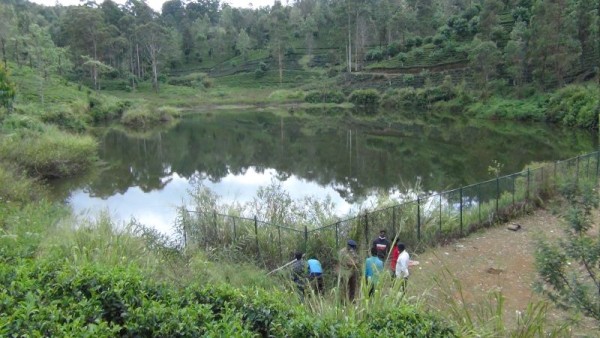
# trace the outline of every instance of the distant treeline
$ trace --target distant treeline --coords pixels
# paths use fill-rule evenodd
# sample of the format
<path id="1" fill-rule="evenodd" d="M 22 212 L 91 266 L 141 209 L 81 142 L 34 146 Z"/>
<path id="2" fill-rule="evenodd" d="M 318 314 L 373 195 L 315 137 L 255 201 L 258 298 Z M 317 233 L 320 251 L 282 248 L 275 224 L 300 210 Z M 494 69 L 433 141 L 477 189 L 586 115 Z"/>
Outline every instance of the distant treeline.
<path id="1" fill-rule="evenodd" d="M 591 79 L 597 72 L 599 61 L 599 0 L 298 0 L 286 5 L 277 0 L 273 6 L 252 9 L 232 7 L 217 0 L 199 0 L 193 1 L 171 0 L 164 3 L 161 13 L 157 13 L 142 0 L 128 0 L 123 6 L 109 0 L 101 2 L 88 1 L 78 6 L 61 6 L 45 7 L 22 0 L 5 0 L 0 5 L 0 45 L 3 61 L 11 60 L 19 65 L 26 64 L 37 69 L 44 78 L 53 72 L 89 84 L 98 90 L 103 79 L 121 79 L 134 89 L 139 81 L 150 80 L 156 88 L 166 74 L 177 69 L 178 75 L 187 70 L 209 70 L 227 60 L 238 58 L 234 65 L 257 59 L 265 60 L 279 69 L 279 77 L 283 76 L 285 55 L 301 53 L 310 57 L 319 54 L 321 61 L 312 65 L 328 70 L 353 72 L 363 70 L 369 64 L 382 68 L 399 67 L 420 63 L 425 66 L 459 60 L 467 61 L 476 74 L 475 80 L 484 84 L 496 78 L 506 79 L 513 85 L 535 82 L 543 88 L 560 87 L 563 83 Z"/>

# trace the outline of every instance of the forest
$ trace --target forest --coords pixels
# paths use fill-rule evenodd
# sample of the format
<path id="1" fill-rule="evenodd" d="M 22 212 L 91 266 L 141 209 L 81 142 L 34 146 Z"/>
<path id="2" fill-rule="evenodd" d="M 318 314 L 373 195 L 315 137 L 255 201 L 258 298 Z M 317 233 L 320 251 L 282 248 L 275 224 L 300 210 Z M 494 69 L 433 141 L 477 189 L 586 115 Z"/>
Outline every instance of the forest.
<path id="1" fill-rule="evenodd" d="M 259 84 L 266 73 L 273 73 L 273 85 L 305 84 L 319 74 L 331 77 L 356 73 L 361 75 L 391 73 L 407 75 L 393 88 L 441 84 L 446 76 L 454 84 L 465 82 L 468 87 L 485 88 L 489 92 L 520 92 L 523 97 L 535 90 L 547 91 L 597 78 L 600 51 L 598 1 L 558 0 L 322 0 L 276 1 L 273 6 L 255 9 L 233 8 L 216 0 L 181 1 L 167 0 L 158 14 L 143 1 L 130 0 L 121 6 L 110 0 L 101 2 L 87 1 L 78 6 L 40 6 L 21 0 L 4 0 L 0 6 L 0 40 L 4 64 L 11 60 L 18 66 L 25 64 L 36 70 L 43 80 L 53 73 L 97 90 L 110 89 L 134 90 L 140 82 L 150 81 L 156 91 L 162 82 L 178 85 L 210 85 L 210 79 L 249 72 Z M 352 78 L 345 76 L 337 82 L 342 89 L 350 85 Z"/>
<path id="2" fill-rule="evenodd" d="M 511 180 L 512 196 L 499 190 L 501 163 L 489 166 L 494 138 L 480 126 L 500 120 L 539 122 L 597 132 L 600 118 L 600 0 L 290 0 L 259 8 L 236 8 L 218 0 L 168 0 L 157 13 L 145 0 L 83 1 L 78 6 L 41 6 L 25 0 L 0 0 L 0 284 L 0 336 L 188 337 L 209 336 L 262 337 L 353 337 L 390 336 L 425 337 L 568 336 L 581 328 L 554 320 L 545 303 L 532 303 L 512 322 L 504 317 L 502 296 L 473 305 L 451 297 L 442 301 L 446 307 L 437 309 L 385 277 L 372 298 L 363 284 L 354 303 L 348 305 L 332 278 L 326 298 L 311 294 L 301 302 L 288 275 L 266 276 L 266 268 L 243 250 L 259 246 L 257 218 L 233 225 L 234 238 L 242 235 L 242 241 L 220 247 L 199 247 L 209 237 L 197 227 L 198 219 L 179 209 L 178 223 L 186 246 L 133 219 L 122 225 L 107 212 L 92 218 L 78 218 L 66 202 L 69 191 L 57 198 L 49 193 L 52 181 L 85 179 L 85 175 L 103 176 L 111 183 L 84 188 L 103 198 L 127 191 L 132 185 L 148 192 L 166 186 L 165 171 L 192 178 L 200 172 L 216 182 L 232 171 L 245 172 L 249 162 L 327 181 L 345 181 L 358 193 L 366 179 L 387 187 L 395 185 L 373 167 L 385 148 L 399 159 L 377 169 L 392 173 L 408 158 L 420 165 L 411 176 L 419 176 L 428 162 L 440 167 L 480 167 L 486 174 L 495 173 L 495 209 L 492 202 L 472 204 L 473 229 L 494 225 L 542 207 L 562 216 L 575 227 L 560 248 L 541 241 L 537 255 L 542 291 L 571 314 L 599 319 L 598 297 L 588 280 L 568 279 L 585 270 L 597 275 L 599 240 L 586 236 L 598 207 L 597 181 L 600 159 L 596 153 L 572 161 L 557 173 L 557 163 L 541 163 L 555 168 L 530 177 L 531 157 L 543 147 L 556 154 L 571 153 L 597 145 L 585 135 L 574 146 L 528 124 L 499 127 L 515 143 L 525 140 L 519 164 L 525 163 L 526 175 Z M 263 187 L 255 205 L 265 213 L 282 217 L 306 209 L 327 220 L 336 218 L 327 200 L 296 208 L 285 191 Z M 374 151 L 364 156 L 363 166 L 374 171 L 359 182 L 338 169 L 347 165 L 338 148 L 353 143 L 343 125 L 372 128 L 361 147 Z M 410 138 L 434 138 L 437 148 L 448 149 L 451 142 L 477 140 L 480 156 L 470 164 L 449 152 L 446 159 L 393 135 L 397 126 L 406 126 Z M 218 197 L 200 185 L 190 195 L 198 209 L 211 209 L 205 218 L 215 234 L 228 235 L 229 225 L 217 228 Z M 297 248 L 300 236 L 281 239 L 275 249 L 275 231 L 264 236 L 264 246 L 281 257 Z M 323 262 L 328 269 L 338 264 L 331 237 L 321 236 L 313 252 L 332 251 Z M 438 217 L 463 228 L 462 187 L 459 195 L 460 216 L 442 212 L 441 196 Z M 203 114 L 217 123 L 176 124 L 184 114 Z M 457 281 L 437 280 L 437 288 L 456 295 Z M 346 232 L 358 238 L 365 234 L 359 223 L 347 222 Z M 236 148 L 234 162 L 223 162 L 226 145 Z M 333 130 L 341 143 L 334 149 L 324 134 Z M 377 206 L 388 207 L 398 200 L 378 195 Z M 378 219 L 383 224 L 397 221 L 395 211 Z M 120 158 L 107 164 L 107 147 Z M 284 132 L 293 140 L 289 149 L 283 147 Z M 444 121 L 462 121 L 466 128 L 452 127 Z M 482 221 L 480 207 L 490 210 L 490 218 Z M 240 110 L 246 116 L 226 115 L 227 109 Z M 397 222 L 415 223 L 406 213 Z M 304 249 L 310 250 L 304 225 Z M 411 215 L 423 213 L 418 202 Z M 498 216 L 499 202 L 507 214 Z M 568 203 L 585 207 L 571 210 Z M 175 138 L 165 138 L 167 129 Z"/>

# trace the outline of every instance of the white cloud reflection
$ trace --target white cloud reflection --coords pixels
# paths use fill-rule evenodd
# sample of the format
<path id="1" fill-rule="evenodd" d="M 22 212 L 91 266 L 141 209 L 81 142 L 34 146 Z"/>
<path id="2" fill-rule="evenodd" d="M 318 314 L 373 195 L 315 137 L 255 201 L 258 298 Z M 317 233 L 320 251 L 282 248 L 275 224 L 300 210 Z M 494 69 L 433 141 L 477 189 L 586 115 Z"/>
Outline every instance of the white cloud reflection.
<path id="1" fill-rule="evenodd" d="M 82 189 L 72 192 L 69 203 L 77 214 L 88 215 L 96 214 L 106 210 L 120 223 L 127 223 L 132 217 L 145 225 L 150 226 L 165 234 L 170 234 L 176 217 L 176 208 L 189 199 L 188 190 L 192 188 L 192 183 L 187 179 L 175 173 L 163 179 L 163 182 L 169 181 L 162 190 L 156 190 L 146 193 L 138 187 L 132 187 L 122 194 L 117 194 L 104 199 L 92 196 Z M 221 201 L 229 204 L 236 202 L 243 204 L 252 200 L 256 195 L 259 188 L 269 185 L 271 181 L 277 179 L 277 171 L 273 169 L 267 169 L 258 173 L 255 168 L 251 167 L 243 174 L 229 174 L 216 183 L 206 179 L 201 180 L 204 185 L 221 197 Z M 280 182 L 281 186 L 295 201 L 311 196 L 322 200 L 329 196 L 334 204 L 336 214 L 340 216 L 348 214 L 352 209 L 352 205 L 345 201 L 332 186 L 323 186 L 291 175 L 284 181 Z"/>

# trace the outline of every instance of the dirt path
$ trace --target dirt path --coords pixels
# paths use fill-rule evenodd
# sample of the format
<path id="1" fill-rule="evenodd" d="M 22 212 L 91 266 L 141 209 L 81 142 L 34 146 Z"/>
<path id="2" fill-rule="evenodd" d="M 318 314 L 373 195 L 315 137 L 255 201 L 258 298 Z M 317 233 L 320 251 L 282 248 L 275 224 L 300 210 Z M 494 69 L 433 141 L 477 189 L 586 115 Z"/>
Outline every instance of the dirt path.
<path id="1" fill-rule="evenodd" d="M 413 255 L 411 259 L 418 260 L 421 264 L 411 269 L 410 288 L 417 294 L 425 294 L 426 302 L 443 311 L 450 303 L 442 294 L 451 294 L 456 301 L 460 300 L 460 292 L 453 285 L 452 279 L 456 278 L 462 287 L 462 296 L 466 305 L 473 306 L 483 303 L 491 292 L 498 291 L 505 297 L 504 308 L 504 322 L 507 327 L 514 327 L 518 311 L 524 312 L 529 304 L 547 300 L 542 296 L 534 291 L 533 284 L 537 277 L 534 263 L 535 237 L 542 235 L 554 239 L 563 234 L 560 218 L 546 210 L 540 210 L 512 222 L 521 225 L 521 230 L 513 231 L 507 229 L 508 224 L 481 231 L 442 247 L 435 248 L 419 255 Z M 573 332 L 573 336 L 587 336 L 591 332 L 596 332 L 591 336 L 598 336 L 593 321 L 584 320 Z M 567 314 L 550 304 L 547 318 L 550 323 L 564 323 L 568 318 Z"/>

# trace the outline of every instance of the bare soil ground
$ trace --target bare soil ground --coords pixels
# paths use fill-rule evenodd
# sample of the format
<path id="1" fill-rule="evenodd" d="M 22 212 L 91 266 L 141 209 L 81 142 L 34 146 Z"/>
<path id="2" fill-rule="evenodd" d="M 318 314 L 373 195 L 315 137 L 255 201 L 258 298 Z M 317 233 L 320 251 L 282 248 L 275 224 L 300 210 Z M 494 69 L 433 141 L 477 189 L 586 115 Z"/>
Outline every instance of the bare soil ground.
<path id="1" fill-rule="evenodd" d="M 457 303 L 475 307 L 485 303 L 491 292 L 500 291 L 505 299 L 503 311 L 503 320 L 506 328 L 515 327 L 518 310 L 524 312 L 530 303 L 549 302 L 547 317 L 548 325 L 562 324 L 573 319 L 575 314 L 559 310 L 542 295 L 534 291 L 533 285 L 537 278 L 534 262 L 535 240 L 538 236 L 556 239 L 563 235 L 562 219 L 547 210 L 539 210 L 532 214 L 524 216 L 511 222 L 522 226 L 517 232 L 506 229 L 510 223 L 481 231 L 447 245 L 429 250 L 423 254 L 410 256 L 412 260 L 418 260 L 420 265 L 412 267 L 409 283 L 410 293 L 424 296 L 427 303 L 440 310 L 446 312 L 451 302 L 443 296 L 449 294 Z M 594 320 L 584 319 L 573 325 L 567 336 L 586 337 L 600 337 L 600 330 Z M 457 279 L 462 288 L 462 295 L 452 281 Z M 597 225 L 599 215 L 595 215 Z"/>

